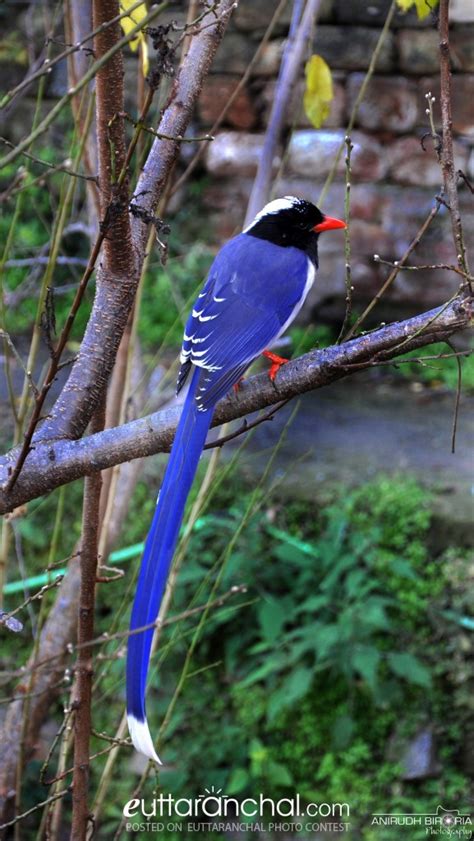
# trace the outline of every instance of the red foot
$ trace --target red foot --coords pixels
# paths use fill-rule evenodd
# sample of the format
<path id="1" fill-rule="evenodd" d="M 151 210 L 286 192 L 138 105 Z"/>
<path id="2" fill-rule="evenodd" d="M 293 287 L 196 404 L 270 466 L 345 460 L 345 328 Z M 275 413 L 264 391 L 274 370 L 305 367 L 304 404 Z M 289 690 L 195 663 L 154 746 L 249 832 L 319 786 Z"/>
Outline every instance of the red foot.
<path id="1" fill-rule="evenodd" d="M 285 364 L 291 360 L 286 359 L 273 353 L 270 351 L 266 350 L 261 354 L 269 359 L 272 363 L 271 367 L 268 373 L 269 377 L 273 382 L 280 368 Z"/>
<path id="2" fill-rule="evenodd" d="M 237 382 L 232 385 L 235 395 L 238 392 L 241 384 L 244 380 L 244 377 L 241 377 Z"/>

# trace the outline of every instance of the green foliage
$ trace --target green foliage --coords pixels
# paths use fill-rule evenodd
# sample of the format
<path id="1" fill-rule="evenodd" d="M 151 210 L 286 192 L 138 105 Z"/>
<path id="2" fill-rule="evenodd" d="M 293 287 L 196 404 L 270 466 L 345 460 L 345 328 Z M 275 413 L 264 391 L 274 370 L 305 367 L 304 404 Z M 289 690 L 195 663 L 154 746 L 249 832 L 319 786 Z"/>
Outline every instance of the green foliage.
<path id="1" fill-rule="evenodd" d="M 352 813 L 364 817 L 382 806 L 389 811 L 430 811 L 439 795 L 432 780 L 421 781 L 416 791 L 401 783 L 399 766 L 388 758 L 387 747 L 403 716 L 405 739 L 415 734 L 428 709 L 444 732 L 443 787 L 454 795 L 466 778 L 455 768 L 456 717 L 467 708 L 467 697 L 461 697 L 455 712 L 445 683 L 451 654 L 454 628 L 446 630 L 446 642 L 433 644 L 429 616 L 443 607 L 447 582 L 442 559 L 432 558 L 427 543 L 431 519 L 431 496 L 412 479 L 381 478 L 350 492 L 341 490 L 324 510 L 304 502 L 274 504 L 266 513 L 264 497 L 259 497 L 258 504 L 227 561 L 221 584 L 222 590 L 241 582 L 249 583 L 249 592 L 240 602 L 210 614 L 182 695 L 162 749 L 172 768 L 161 773 L 163 789 L 190 796 L 213 784 L 240 798 L 262 790 L 271 797 L 288 796 L 296 790 L 307 800 L 350 802 Z M 174 610 L 204 601 L 219 559 L 238 527 L 251 493 L 241 482 L 226 483 L 213 501 L 213 514 L 202 518 L 189 546 L 186 564 L 175 599 Z M 189 643 L 190 624 L 182 627 L 160 663 L 160 691 L 151 707 L 160 719 L 165 707 L 164 699 Z M 363 830 L 363 838 L 372 841 L 368 825 Z"/>
<path id="2" fill-rule="evenodd" d="M 292 327 L 289 332 L 295 355 L 303 354 L 315 349 L 325 347 L 331 345 L 336 339 L 336 333 L 332 328 L 326 325 L 322 325 L 303 327 L 297 325 Z"/>
<path id="3" fill-rule="evenodd" d="M 400 364 L 397 368 L 397 374 L 411 380 L 415 379 L 433 386 L 443 385 L 453 390 L 457 389 L 458 379 L 458 362 L 454 357 L 436 360 L 428 360 L 422 364 L 418 362 Z M 468 356 L 459 358 L 462 374 L 462 390 L 472 392 L 474 388 L 474 353 Z M 400 359 L 420 358 L 433 355 L 451 353 L 450 348 L 443 343 L 436 343 L 403 355 Z"/>
<path id="4" fill-rule="evenodd" d="M 210 612 L 161 748 L 168 765 L 160 772 L 159 788 L 176 796 L 194 796 L 213 785 L 236 797 L 253 796 L 260 790 L 270 797 L 292 796 L 297 790 L 305 801 L 349 802 L 364 841 L 378 841 L 365 817 L 375 810 L 428 812 L 437 805 L 440 784 L 451 805 L 463 798 L 467 779 L 456 766 L 456 753 L 470 714 L 472 697 L 466 680 L 459 680 L 468 637 L 456 618 L 469 615 L 470 605 L 464 587 L 467 565 L 463 552 L 453 549 L 436 559 L 428 548 L 431 496 L 411 478 L 380 478 L 351 491 L 340 488 L 325 507 L 319 504 L 255 494 L 237 474 L 218 485 L 210 512 L 203 516 L 194 530 L 173 602 L 172 615 L 205 602 L 222 559 L 252 498 L 256 504 L 226 563 L 218 592 L 245 581 L 249 591 Z M 200 615 L 165 627 L 151 678 L 148 709 L 154 730 L 163 719 Z M 442 778 L 402 784 L 399 768 L 387 751 L 396 733 L 403 741 L 414 735 L 428 714 L 434 720 L 442 747 Z M 123 712 L 123 640 L 102 649 L 95 667 L 94 729 L 112 733 Z M 55 494 L 30 506 L 29 519 L 18 521 L 29 573 L 40 572 L 47 564 L 50 533 L 43 525 L 55 519 Z M 124 628 L 134 577 L 100 587 L 96 633 Z M 115 832 L 123 804 L 130 799 L 134 781 L 130 752 L 122 751 L 104 814 L 101 833 Z M 138 486 L 123 539 L 127 545 L 143 537 L 154 503 L 145 482 Z M 61 541 L 61 556 L 71 551 L 79 530 L 81 482 L 67 489 Z M 20 639 L 6 640 L 4 664 L 13 666 L 27 657 Z M 106 758 L 94 761 L 91 786 L 94 791 Z M 157 781 L 152 777 L 143 790 L 144 798 L 156 796 Z M 57 710 L 58 722 L 69 691 L 66 685 Z M 92 752 L 103 749 L 103 742 L 93 737 Z M 432 617 L 436 617 L 437 632 L 433 639 Z"/>
<path id="5" fill-rule="evenodd" d="M 212 258 L 211 251 L 198 243 L 189 245 L 182 253 L 170 258 L 165 267 L 160 267 L 148 272 L 145 281 L 139 329 L 140 337 L 145 350 L 154 351 L 161 346 L 170 347 L 176 350 L 181 346 L 184 324 L 183 313 L 187 313 L 208 271 Z"/>

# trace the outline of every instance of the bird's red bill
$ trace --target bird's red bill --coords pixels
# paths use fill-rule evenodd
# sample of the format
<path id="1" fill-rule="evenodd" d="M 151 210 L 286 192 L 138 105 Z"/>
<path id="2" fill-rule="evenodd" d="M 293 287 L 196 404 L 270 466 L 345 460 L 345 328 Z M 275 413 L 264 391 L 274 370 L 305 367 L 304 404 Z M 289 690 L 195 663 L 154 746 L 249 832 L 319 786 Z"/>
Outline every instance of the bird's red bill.
<path id="1" fill-rule="evenodd" d="M 313 228 L 314 231 L 319 233 L 323 231 L 346 228 L 347 226 L 345 222 L 339 219 L 327 216 L 325 216 L 324 220 Z"/>

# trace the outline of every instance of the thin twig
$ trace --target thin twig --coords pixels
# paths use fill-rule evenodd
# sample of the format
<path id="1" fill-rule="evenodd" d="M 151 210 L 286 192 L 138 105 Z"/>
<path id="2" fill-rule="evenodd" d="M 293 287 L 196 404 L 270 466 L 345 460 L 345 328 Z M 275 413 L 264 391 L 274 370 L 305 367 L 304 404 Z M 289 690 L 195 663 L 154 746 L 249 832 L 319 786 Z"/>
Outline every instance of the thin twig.
<path id="1" fill-rule="evenodd" d="M 211 138 L 215 135 L 228 113 L 232 105 L 241 91 L 245 86 L 262 54 L 263 50 L 270 39 L 275 27 L 288 0 L 280 0 L 266 31 L 245 71 L 234 90 L 219 114 L 209 131 L 209 137 Z M 208 143 L 203 143 L 198 149 L 186 168 L 170 189 L 170 198 L 184 185 L 202 158 L 207 148 Z"/>
<path id="2" fill-rule="evenodd" d="M 346 297 L 345 301 L 346 305 L 344 320 L 337 340 L 338 345 L 342 340 L 349 326 L 352 313 L 352 296 L 353 288 L 352 284 L 351 263 L 350 219 L 350 202 L 351 180 L 351 154 L 353 147 L 350 136 L 348 134 L 345 139 L 346 150 L 345 165 L 345 174 L 346 178 L 345 193 L 345 222 L 346 220 L 344 251 L 345 263 L 345 277 Z"/>
<path id="3" fill-rule="evenodd" d="M 452 104 L 449 29 L 449 0 L 440 0 L 439 14 L 440 60 L 440 98 L 443 135 L 441 161 L 447 198 L 449 204 L 454 243 L 459 267 L 469 276 L 469 268 L 463 233 L 462 222 L 459 207 L 456 172 L 454 162 L 454 154 L 452 130 Z M 472 284 L 469 279 L 468 283 L 469 289 L 472 295 Z"/>
<path id="4" fill-rule="evenodd" d="M 45 806 L 63 797 L 71 791 L 71 787 L 66 788 L 68 789 L 63 790 L 40 802 L 30 809 L 17 816 L 13 819 L 0 825 L 0 830 L 6 829 L 16 824 Z"/>
<path id="5" fill-rule="evenodd" d="M 134 38 L 141 29 L 157 17 L 168 5 L 166 1 L 155 7 L 144 17 L 142 21 L 131 29 L 128 34 L 119 39 L 101 58 L 93 63 L 86 73 L 54 106 L 30 134 L 23 138 L 11 152 L 0 159 L 0 169 L 16 160 L 31 144 L 44 134 L 65 106 L 97 75 L 99 70 L 115 55 Z M 99 27 L 99 35 L 106 31 L 107 27 Z"/>
<path id="6" fill-rule="evenodd" d="M 270 190 L 274 157 L 277 149 L 284 124 L 285 117 L 303 60 L 307 43 L 319 11 L 321 0 L 308 0 L 300 19 L 301 3 L 295 3 L 293 11 L 294 24 L 291 28 L 280 70 L 272 108 L 256 175 L 253 185 L 246 213 L 245 224 L 250 222 L 268 199 Z"/>
<path id="7" fill-rule="evenodd" d="M 360 105 L 364 98 L 369 82 L 375 71 L 378 59 L 386 37 L 389 31 L 397 6 L 396 0 L 392 0 L 391 4 L 374 50 L 371 56 L 370 63 L 358 94 L 354 103 L 346 129 L 346 134 L 350 135 L 353 129 L 356 120 Z M 318 205 L 322 205 L 335 175 L 344 147 L 345 141 L 343 140 L 340 144 L 335 156 L 333 164 L 328 174 L 318 199 Z"/>
<path id="8" fill-rule="evenodd" d="M 394 281 L 410 255 L 417 246 L 428 229 L 439 210 L 440 202 L 437 196 L 435 206 L 433 207 L 412 241 L 403 255 L 387 278 L 383 285 L 350 329 L 344 339 L 345 342 L 351 339 L 373 309 Z M 376 261 L 380 259 L 378 254 L 373 256 Z"/>
<path id="9" fill-rule="evenodd" d="M 453 343 L 448 339 L 445 343 L 453 350 L 453 354 L 450 355 L 456 359 L 457 367 L 457 384 L 452 426 L 451 441 L 451 453 L 455 455 L 456 438 L 459 414 L 460 401 L 462 389 L 462 366 L 460 357 L 467 354 L 456 352 Z"/>

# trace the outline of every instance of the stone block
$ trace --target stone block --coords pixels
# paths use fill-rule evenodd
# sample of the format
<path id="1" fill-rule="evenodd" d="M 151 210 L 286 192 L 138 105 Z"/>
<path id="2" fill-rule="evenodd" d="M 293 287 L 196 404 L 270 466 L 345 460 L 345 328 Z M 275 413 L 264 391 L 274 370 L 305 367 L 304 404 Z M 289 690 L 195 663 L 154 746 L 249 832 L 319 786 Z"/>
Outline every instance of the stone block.
<path id="1" fill-rule="evenodd" d="M 338 128 L 345 125 L 346 119 L 346 97 L 344 85 L 338 81 L 334 80 L 333 85 L 334 97 L 331 104 L 330 112 L 324 126 L 326 128 Z M 304 112 L 303 105 L 303 99 L 305 84 L 304 79 L 300 79 L 295 87 L 295 89 L 286 118 L 286 124 L 290 126 L 294 125 L 298 127 L 311 127 L 310 123 Z M 273 80 L 266 83 L 259 97 L 259 102 L 262 112 L 262 117 L 265 125 L 267 124 L 273 102 L 277 82 Z"/>
<path id="2" fill-rule="evenodd" d="M 402 184 L 438 188 L 442 183 L 443 179 L 441 169 L 438 162 L 437 157 L 429 138 L 425 139 L 425 152 L 418 138 L 414 137 L 407 137 L 396 141 L 390 144 L 387 149 L 387 157 L 389 162 L 391 179 Z M 465 170 L 467 165 L 468 149 L 457 141 L 454 145 L 456 167 Z"/>
<path id="3" fill-rule="evenodd" d="M 249 34 L 253 37 L 259 38 L 263 35 L 267 28 L 276 9 L 277 5 L 274 0 L 259 0 L 259 2 L 241 2 L 232 17 L 232 21 L 235 28 Z M 291 20 L 292 4 L 287 3 L 281 14 L 279 19 L 273 32 L 275 34 L 286 34 Z"/>
<path id="4" fill-rule="evenodd" d="M 275 39 L 266 44 L 258 61 L 253 72 L 253 76 L 259 76 L 270 77 L 278 75 L 286 43 L 286 39 Z"/>
<path id="5" fill-rule="evenodd" d="M 458 71 L 469 72 L 474 72 L 474 25 L 469 25 L 453 29 L 450 36 L 451 56 L 453 68 Z"/>
<path id="6" fill-rule="evenodd" d="M 218 74 L 243 74 L 252 58 L 256 49 L 255 43 L 251 42 L 249 38 L 240 33 L 234 32 L 228 32 L 223 39 L 218 48 L 211 67 L 211 72 Z"/>
<path id="7" fill-rule="evenodd" d="M 363 128 L 372 130 L 391 131 L 397 133 L 404 133 L 412 129 L 417 124 L 419 111 L 418 86 L 412 81 L 404 77 L 396 77 L 374 76 L 370 81 L 363 100 L 358 109 L 357 124 Z M 364 79 L 364 74 L 356 73 L 350 75 L 347 86 L 348 104 L 348 113 L 352 109 Z"/>
<path id="8" fill-rule="evenodd" d="M 207 76 L 198 101 L 198 113 L 201 123 L 208 127 L 214 123 L 233 94 L 238 85 L 240 78 L 223 75 Z M 247 130 L 253 128 L 257 121 L 257 113 L 252 99 L 247 88 L 243 87 L 239 92 L 227 113 L 224 123 L 238 129 Z"/>
<path id="9" fill-rule="evenodd" d="M 335 0 L 335 8 L 334 13 L 337 22 L 352 26 L 357 25 L 377 26 L 382 27 L 388 14 L 391 4 L 391 0 L 372 0 L 368 2 L 364 0 Z M 429 17 L 419 21 L 415 7 L 405 13 L 397 7 L 392 23 L 392 28 L 408 27 L 425 28 L 433 25 L 433 20 Z"/>
<path id="10" fill-rule="evenodd" d="M 344 132 L 339 130 L 299 130 L 294 132 L 290 141 L 287 160 L 289 171 L 297 175 L 304 175 L 313 179 L 324 178 L 330 170 L 340 145 L 344 138 Z M 378 181 L 384 177 L 388 168 L 386 157 L 380 144 L 373 138 L 360 132 L 353 132 L 352 136 L 353 148 L 351 160 L 353 179 L 364 181 Z M 336 174 L 343 177 L 344 171 L 344 154 L 341 155 Z"/>
<path id="11" fill-rule="evenodd" d="M 452 105 L 453 127 L 455 133 L 462 134 L 469 138 L 474 138 L 474 74 L 454 74 L 452 78 Z M 430 92 L 437 98 L 434 105 L 435 124 L 441 126 L 440 103 L 440 90 L 439 77 L 422 78 L 418 86 L 419 94 L 419 111 L 422 118 L 422 124 L 428 126 L 428 120 L 425 115 L 426 103 L 425 93 Z"/>
<path id="12" fill-rule="evenodd" d="M 474 23 L 474 5 L 472 0 L 451 0 L 450 5 L 450 20 L 455 23 Z"/>
<path id="13" fill-rule="evenodd" d="M 313 44 L 313 50 L 325 58 L 332 70 L 341 69 L 354 71 L 367 69 L 374 49 L 380 34 L 380 29 L 375 28 L 355 26 L 351 28 L 349 34 L 346 26 L 332 26 L 324 25 L 317 27 Z M 378 72 L 388 72 L 394 69 L 395 61 L 394 36 L 389 32 L 386 37 L 380 53 L 376 68 Z"/>
<path id="14" fill-rule="evenodd" d="M 253 38 L 260 39 L 265 32 L 277 7 L 277 0 L 247 0 L 241 2 L 231 19 L 232 24 L 237 30 L 247 33 Z M 287 3 L 272 33 L 278 35 L 286 34 L 289 28 L 292 12 L 292 3 Z M 325 22 L 331 19 L 333 11 L 333 0 L 322 0 L 319 8 L 318 17 L 318 22 Z"/>
<path id="15" fill-rule="evenodd" d="M 205 159 L 207 168 L 211 174 L 224 177 L 233 175 L 246 176 L 251 176 L 255 174 L 262 149 L 264 140 L 264 134 L 253 134 L 241 132 L 223 131 L 218 134 L 213 142 L 209 144 Z M 273 163 L 275 171 L 281 163 L 281 159 L 277 154 Z"/>
<path id="16" fill-rule="evenodd" d="M 439 63 L 438 52 L 438 35 L 436 31 L 432 29 L 414 30 L 416 29 L 404 29 L 397 32 L 396 39 L 399 52 L 399 59 L 400 67 L 402 71 L 411 75 L 417 75 L 437 72 Z"/>

